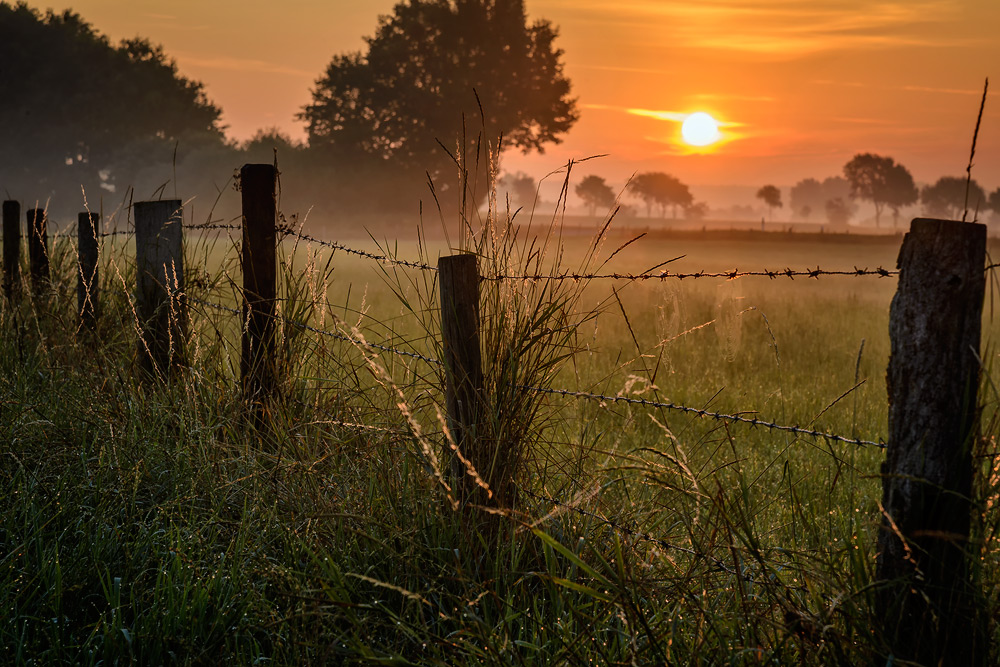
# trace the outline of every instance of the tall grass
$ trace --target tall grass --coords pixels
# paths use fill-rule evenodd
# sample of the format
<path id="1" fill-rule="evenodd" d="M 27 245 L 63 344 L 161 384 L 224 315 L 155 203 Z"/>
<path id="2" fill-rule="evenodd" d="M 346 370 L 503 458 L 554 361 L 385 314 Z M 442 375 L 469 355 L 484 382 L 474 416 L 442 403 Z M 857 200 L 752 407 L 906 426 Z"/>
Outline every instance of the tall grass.
<path id="1" fill-rule="evenodd" d="M 477 254 L 482 276 L 482 346 L 486 372 L 483 479 L 496 483 L 488 522 L 477 522 L 453 503 L 441 369 L 418 358 L 388 354 L 367 341 L 440 359 L 435 275 L 385 264 L 373 282 L 370 269 L 292 238 L 282 244 L 279 314 L 281 389 L 265 424 L 246 419 L 239 390 L 238 317 L 191 301 L 190 365 L 169 382 L 141 384 L 131 378 L 136 350 L 128 245 L 105 244 L 101 270 L 103 304 L 96 336 L 76 335 L 74 250 L 64 238 L 53 245 L 53 286 L 49 297 L 5 303 L 0 315 L 0 429 L 5 445 L 0 465 L 0 646 L 12 664 L 182 663 L 369 664 L 857 664 L 883 655 L 871 598 L 881 453 L 631 405 L 557 398 L 525 389 L 553 387 L 673 401 L 727 411 L 756 410 L 763 416 L 875 439 L 885 434 L 883 378 L 890 285 L 843 281 L 818 284 L 755 282 L 672 286 L 489 280 L 495 276 L 585 272 L 627 261 L 646 268 L 686 250 L 658 247 L 615 235 L 613 223 L 586 243 L 560 238 L 558 222 L 541 224 L 495 200 L 481 219 L 467 211 L 453 249 Z M 979 577 L 990 613 L 997 610 L 996 505 L 1000 480 L 995 471 L 995 391 L 987 389 L 978 496 Z M 190 297 L 237 306 L 240 271 L 227 236 L 202 236 L 187 241 Z M 418 254 L 431 263 L 436 251 L 422 238 Z M 398 247 L 380 242 L 383 253 L 403 254 Z"/>

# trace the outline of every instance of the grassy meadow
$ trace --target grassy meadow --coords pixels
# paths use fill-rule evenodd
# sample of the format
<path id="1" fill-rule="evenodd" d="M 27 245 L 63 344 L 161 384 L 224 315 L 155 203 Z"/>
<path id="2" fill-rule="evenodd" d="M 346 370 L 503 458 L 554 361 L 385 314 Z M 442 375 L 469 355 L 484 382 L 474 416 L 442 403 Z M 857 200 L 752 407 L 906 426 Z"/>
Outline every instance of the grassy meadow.
<path id="1" fill-rule="evenodd" d="M 76 331 L 74 250 L 66 240 L 54 244 L 52 293 L 5 304 L 0 314 L 0 427 L 5 444 L 0 466 L 0 651 L 14 664 L 524 664 L 855 664 L 876 659 L 884 649 L 871 614 L 882 451 L 642 405 L 527 391 L 524 386 L 671 403 L 876 441 L 886 438 L 885 370 L 888 357 L 888 313 L 896 278 L 860 277 L 629 280 L 483 281 L 481 289 L 488 453 L 513 484 L 506 507 L 489 511 L 457 502 L 439 366 L 361 342 L 441 360 L 435 274 L 359 257 L 289 236 L 280 247 L 279 396 L 260 419 L 249 416 L 239 391 L 239 317 L 207 303 L 237 308 L 240 271 L 234 241 L 223 232 L 188 236 L 185 259 L 191 314 L 186 366 L 165 382 L 142 382 L 133 374 L 136 323 L 129 296 L 134 277 L 128 242 L 106 240 L 101 264 L 102 306 L 97 332 Z M 465 237 L 461 245 L 479 251 L 481 274 L 640 273 L 672 258 L 669 271 L 894 267 L 899 239 L 824 239 L 815 235 L 653 234 L 615 252 L 632 237 L 613 228 L 597 244 L 590 235 L 507 228 Z M 1000 610 L 995 479 L 993 430 L 987 427 L 981 445 L 980 579 L 991 615 Z M 373 253 L 434 264 L 446 242 L 347 242 Z M 997 326 L 986 304 L 984 359 L 991 369 Z M 981 395 L 990 427 L 997 397 L 988 377 Z"/>

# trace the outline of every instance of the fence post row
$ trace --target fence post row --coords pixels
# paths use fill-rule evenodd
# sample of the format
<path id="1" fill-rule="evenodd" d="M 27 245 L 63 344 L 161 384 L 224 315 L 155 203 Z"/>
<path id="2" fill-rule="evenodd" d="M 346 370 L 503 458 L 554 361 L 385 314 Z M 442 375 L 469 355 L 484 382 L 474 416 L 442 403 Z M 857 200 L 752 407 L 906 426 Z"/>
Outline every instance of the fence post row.
<path id="1" fill-rule="evenodd" d="M 20 205 L 18 201 L 8 200 L 2 203 L 3 242 L 4 293 L 9 300 L 15 293 L 15 288 L 20 280 L 21 231 L 20 226 Z"/>
<path id="2" fill-rule="evenodd" d="M 37 208 L 27 210 L 28 249 L 29 271 L 33 296 L 40 296 L 48 287 L 50 280 L 47 228 L 47 218 L 45 209 Z"/>
<path id="3" fill-rule="evenodd" d="M 244 301 L 243 312 L 245 327 L 242 338 L 241 371 L 241 385 L 245 396 L 255 402 L 263 402 L 274 392 L 276 385 L 275 344 L 276 254 L 276 168 L 268 164 L 246 164 L 240 170 L 240 182 L 242 197 L 242 256 Z"/>
<path id="4" fill-rule="evenodd" d="M 898 259 L 899 285 L 890 310 L 890 359 L 887 374 L 889 401 L 889 440 L 882 472 L 884 519 L 879 533 L 876 572 L 881 584 L 877 598 L 884 634 L 894 658 L 927 664 L 960 665 L 982 664 L 987 652 L 985 633 L 976 613 L 976 594 L 970 582 L 970 533 L 973 462 L 972 450 L 977 433 L 980 332 L 985 285 L 986 226 L 979 224 L 916 218 L 903 242 Z"/>
<path id="5" fill-rule="evenodd" d="M 453 442 L 463 457 L 473 465 L 481 478 L 489 484 L 490 456 L 483 450 L 483 443 L 479 433 L 482 406 L 483 376 L 479 332 L 479 277 L 476 256 L 470 253 L 438 258 L 442 338 L 444 357 L 447 421 Z M 457 455 L 452 457 L 451 474 L 459 499 L 467 499 L 475 484 L 464 464 Z"/>
<path id="6" fill-rule="evenodd" d="M 92 330 L 96 324 L 96 314 L 99 296 L 98 265 L 98 236 L 100 232 L 100 214 L 90 212 L 81 212 L 78 216 L 78 249 L 79 267 L 77 297 L 78 295 L 78 310 L 82 326 Z"/>
<path id="7" fill-rule="evenodd" d="M 140 327 L 140 339 L 138 343 L 139 366 L 149 375 L 165 376 L 174 367 L 182 363 L 187 326 L 187 306 L 184 294 L 184 281 L 182 243 L 182 205 L 180 200 L 149 201 L 134 204 L 137 278 L 136 309 Z"/>

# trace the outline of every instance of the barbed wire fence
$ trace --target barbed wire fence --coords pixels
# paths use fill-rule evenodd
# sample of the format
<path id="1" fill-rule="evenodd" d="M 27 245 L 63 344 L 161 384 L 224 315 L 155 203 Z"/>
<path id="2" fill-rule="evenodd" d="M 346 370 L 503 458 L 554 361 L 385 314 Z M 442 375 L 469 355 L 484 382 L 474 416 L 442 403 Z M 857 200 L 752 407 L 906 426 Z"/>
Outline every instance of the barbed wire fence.
<path id="1" fill-rule="evenodd" d="M 894 278 L 900 273 L 880 266 L 873 268 L 854 266 L 847 269 L 827 269 L 817 266 L 795 269 L 790 267 L 778 268 L 684 271 L 659 270 L 639 273 L 615 272 L 498 273 L 493 275 L 477 275 L 476 280 L 481 283 L 518 282 L 561 282 L 614 281 L 635 282 L 712 279 L 735 280 L 741 278 L 794 279 L 847 278 Z M 594 402 L 606 406 L 617 405 L 668 411 L 714 421 L 859 447 L 885 449 L 885 442 L 846 436 L 822 429 L 782 423 L 759 416 L 756 412 L 723 412 L 666 401 L 652 400 L 626 395 L 612 395 L 562 387 L 518 385 L 517 390 L 543 396 Z M 437 274 L 439 268 L 423 260 L 402 259 L 385 252 L 374 252 L 312 235 L 277 220 L 272 221 L 273 233 L 278 243 L 289 241 L 317 246 L 384 265 Z M 315 326 L 309 322 L 280 315 L 275 311 L 271 319 L 286 326 L 345 343 L 371 354 L 386 354 L 426 364 L 441 372 L 448 372 L 444 361 L 420 351 L 404 349 L 399 345 L 367 340 L 361 336 Z M 188 304 L 225 313 L 240 319 L 242 329 L 247 327 L 249 302 L 238 308 L 188 294 Z M 233 234 L 247 235 L 244 223 L 211 221 L 203 223 L 181 223 L 182 230 L 193 232 L 227 232 L 231 241 Z M 327 423 L 367 432 L 374 429 L 355 420 L 338 419 L 336 415 L 324 414 Z M 233 278 L 214 279 L 206 274 L 198 286 L 207 287 L 233 286 L 241 293 Z M 100 239 L 135 236 L 135 229 L 117 229 L 97 234 Z M 246 292 L 240 294 L 246 302 Z"/>
<path id="2" fill-rule="evenodd" d="M 679 272 L 664 270 L 658 272 L 632 273 L 619 272 L 603 273 L 566 272 L 550 274 L 537 273 L 488 275 L 478 277 L 483 282 L 595 281 L 602 280 L 636 282 L 678 280 L 718 279 L 733 280 L 746 277 L 786 278 L 792 280 L 799 278 L 817 279 L 824 277 L 890 278 L 898 275 L 898 271 L 877 267 L 873 269 L 855 266 L 849 269 L 825 269 L 818 267 L 801 269 L 767 269 Z M 519 386 L 521 390 L 544 395 L 586 400 L 606 404 L 619 404 L 667 410 L 719 421 L 862 447 L 885 448 L 884 442 L 840 435 L 822 430 L 778 423 L 749 413 L 725 413 L 673 403 L 619 395 L 615 396 L 565 388 Z M 356 248 L 340 242 L 320 238 L 286 224 L 275 224 L 275 233 L 280 240 L 292 239 L 296 243 L 303 242 L 369 260 L 380 264 L 436 273 L 438 269 L 425 261 L 401 259 L 390 255 Z M 444 362 L 428 355 L 354 337 L 342 332 L 319 328 L 308 323 L 276 315 L 275 319 L 289 326 L 367 349 L 423 362 L 438 368 L 444 368 Z M 244 232 L 243 224 L 210 221 L 205 223 L 182 223 L 183 229 L 197 232 L 208 231 Z M 245 310 L 189 296 L 190 303 L 228 313 L 241 318 L 245 317 Z M 133 235 L 133 230 L 115 230 L 99 234 L 102 238 Z M 205 280 L 206 284 L 219 285 L 221 281 Z"/>
<path id="3" fill-rule="evenodd" d="M 489 484 L 482 481 L 474 469 L 486 470 L 475 457 L 481 455 L 465 447 L 462 431 L 466 424 L 477 424 L 466 417 L 476 414 L 467 410 L 483 387 L 461 388 L 477 375 L 482 378 L 478 316 L 481 286 L 493 283 L 580 282 L 596 281 L 637 282 L 710 279 L 735 280 L 740 278 L 795 279 L 818 280 L 825 277 L 882 279 L 898 277 L 900 281 L 890 314 L 890 336 L 895 347 L 918 337 L 905 328 L 908 322 L 925 318 L 933 344 L 931 353 L 924 349 L 897 354 L 894 346 L 888 375 L 905 373 L 904 382 L 889 382 L 890 398 L 889 438 L 894 453 L 902 451 L 903 455 L 888 456 L 880 475 L 885 498 L 895 499 L 896 506 L 878 507 L 891 526 L 891 531 L 882 531 L 891 539 L 906 540 L 920 536 L 946 534 L 950 540 L 962 542 L 968 539 L 968 525 L 961 526 L 961 515 L 967 518 L 972 506 L 972 490 L 950 482 L 935 483 L 932 492 L 950 500 L 961 499 L 958 510 L 947 513 L 958 524 L 943 531 L 934 516 L 906 516 L 915 503 L 902 503 L 898 499 L 911 492 L 902 486 L 930 480 L 922 468 L 909 469 L 912 459 L 944 461 L 945 479 L 962 479 L 954 471 L 972 469 L 971 454 L 964 451 L 962 460 L 948 451 L 934 449 L 935 456 L 926 455 L 926 448 L 950 447 L 955 440 L 949 429 L 957 410 L 949 402 L 937 400 L 940 394 L 947 397 L 963 396 L 974 412 L 977 405 L 977 386 L 968 380 L 982 370 L 982 362 L 977 355 L 982 322 L 983 272 L 998 269 L 998 264 L 988 263 L 985 251 L 985 226 L 971 225 L 959 231 L 948 227 L 950 221 L 916 219 L 903 243 L 900 255 L 901 271 L 855 266 L 846 269 L 802 268 L 762 268 L 680 272 L 667 269 L 657 271 L 664 263 L 642 273 L 612 272 L 557 272 L 550 274 L 535 272 L 516 273 L 496 272 L 491 275 L 480 275 L 477 262 L 460 262 L 473 268 L 463 278 L 450 260 L 476 259 L 468 254 L 439 258 L 437 267 L 424 261 L 401 259 L 386 251 L 374 252 L 319 238 L 287 225 L 276 224 L 280 218 L 274 214 L 275 198 L 273 186 L 277 174 L 272 172 L 272 192 L 259 192 L 253 225 L 247 226 L 252 214 L 247 213 L 247 182 L 243 178 L 244 212 L 242 225 L 212 221 L 200 224 L 177 224 L 180 202 L 176 200 L 136 203 L 136 211 L 141 204 L 163 204 L 168 217 L 162 220 L 145 220 L 141 235 L 138 214 L 134 229 L 118 229 L 98 234 L 98 223 L 84 224 L 83 213 L 78 227 L 79 287 L 80 302 L 88 304 L 91 319 L 98 294 L 90 288 L 97 276 L 96 254 L 85 260 L 84 251 L 96 253 L 98 239 L 133 237 L 135 244 L 137 288 L 135 303 L 129 295 L 129 307 L 141 313 L 169 312 L 171 318 L 192 305 L 231 315 L 239 324 L 243 342 L 240 363 L 241 383 L 248 405 L 261 404 L 261 395 L 246 392 L 246 378 L 260 372 L 261 367 L 246 363 L 247 349 L 273 353 L 273 338 L 269 337 L 276 323 L 350 345 L 362 352 L 370 368 L 383 372 L 376 379 L 382 387 L 398 393 L 400 401 L 397 406 L 404 418 L 397 427 L 390 420 L 358 418 L 359 410 L 351 407 L 339 413 L 326 409 L 328 405 L 347 405 L 338 401 L 323 403 L 318 381 L 317 393 L 301 395 L 315 397 L 314 401 L 304 401 L 298 396 L 287 396 L 316 417 L 309 424 L 332 426 L 352 431 L 362 437 L 383 437 L 420 440 L 419 425 L 411 414 L 406 414 L 406 398 L 395 384 L 393 378 L 379 366 L 378 357 L 384 355 L 408 359 L 407 369 L 425 364 L 433 368 L 433 373 L 419 378 L 419 382 L 437 382 L 437 389 L 423 390 L 426 396 L 440 390 L 445 399 L 431 398 L 438 413 L 442 428 L 431 435 L 450 446 L 455 456 L 486 491 L 499 488 L 491 478 Z M 285 239 L 318 246 L 380 264 L 431 273 L 441 291 L 439 309 L 427 304 L 428 311 L 440 313 L 441 359 L 425 352 L 404 348 L 416 341 L 369 341 L 360 329 L 347 327 L 338 322 L 335 329 L 325 329 L 310 323 L 308 317 L 285 317 L 277 308 L 275 257 L 277 246 Z M 743 582 L 780 586 L 787 590 L 807 590 L 805 586 L 781 581 L 785 577 L 773 575 L 766 566 L 759 568 L 753 565 L 753 559 L 740 559 L 734 552 L 732 565 L 717 557 L 718 549 L 737 549 L 733 544 L 699 544 L 693 539 L 687 544 L 678 544 L 653 534 L 647 528 L 650 524 L 637 522 L 626 505 L 609 514 L 603 513 L 601 503 L 589 504 L 600 494 L 600 487 L 592 493 L 578 493 L 571 499 L 548 496 L 546 483 L 529 480 L 530 486 L 518 485 L 515 492 L 538 503 L 532 512 L 548 507 L 548 511 L 538 518 L 529 518 L 528 527 L 536 526 L 561 513 L 572 513 L 604 526 L 619 536 L 660 549 L 685 554 L 701 567 L 706 564 Z M 881 440 L 845 436 L 819 427 L 803 426 L 765 418 L 754 411 L 716 411 L 672 401 L 642 399 L 637 392 L 629 396 L 630 387 L 615 395 L 545 385 L 546 379 L 536 384 L 512 384 L 505 388 L 539 397 L 539 401 L 559 398 L 593 402 L 607 408 L 615 406 L 672 412 L 725 425 L 726 437 L 731 444 L 733 440 L 728 425 L 795 436 L 786 441 L 789 447 L 800 437 L 828 443 L 831 456 L 836 456 L 832 444 L 838 444 L 871 451 L 888 449 L 887 443 Z M 204 283 L 213 287 L 231 286 L 242 307 L 237 307 L 202 298 L 184 290 L 183 277 L 183 247 L 181 241 L 183 229 L 193 232 L 228 232 L 231 240 L 237 231 L 243 238 L 240 266 L 244 282 L 241 290 L 230 276 L 215 280 L 210 278 Z M 28 255 L 32 289 L 42 294 L 49 277 L 44 218 L 40 222 L 37 209 L 29 216 Z M 173 336 L 173 326 L 163 327 L 163 331 L 143 331 L 144 323 L 155 318 L 135 315 L 136 332 L 140 340 L 139 354 L 172 349 L 169 342 L 146 340 L 146 334 Z M 20 227 L 13 236 L 7 223 L 8 208 L 5 201 L 4 213 L 5 287 L 10 294 L 11 270 L 6 251 L 15 243 L 20 251 Z M 926 416 L 928 409 L 930 405 L 931 421 L 938 421 L 942 426 L 931 426 L 932 437 L 925 431 L 916 437 L 899 426 L 913 422 L 912 415 Z M 905 379 L 933 377 L 935 382 L 908 395 L 892 394 L 893 385 L 906 384 Z M 903 581 L 908 588 L 911 584 L 908 571 L 885 572 L 882 561 L 877 561 L 879 570 L 876 576 L 884 583 Z M 949 347 L 956 339 L 946 326 L 937 328 L 940 318 L 961 321 L 963 329 L 956 352 Z M 140 284 L 153 273 L 159 278 L 162 294 L 144 295 Z M 496 514 L 513 516 L 512 506 L 500 504 L 489 508 Z M 942 287 L 926 276 L 950 275 L 949 284 Z M 457 483 L 465 477 L 460 467 L 451 466 L 451 479 Z M 975 429 L 979 416 L 970 413 L 965 420 L 969 428 Z M 158 298 L 160 303 L 136 305 L 139 298 Z M 947 347 L 946 352 L 956 354 L 942 363 L 938 351 Z M 949 601 L 941 615 L 952 615 L 955 610 Z M 87 310 L 81 306 L 81 327 L 86 326 Z M 956 440 L 964 443 L 976 435 L 971 431 Z M 263 392 L 269 383 L 258 381 L 254 385 Z M 459 340 L 466 349 L 455 352 L 455 340 Z M 908 535 L 903 535 L 896 525 L 907 525 Z M 167 238 L 166 249 L 160 247 L 161 235 Z M 916 239 L 909 247 L 910 262 L 905 257 L 910 239 Z M 949 584 L 938 588 L 942 590 L 959 590 Z M 938 313 L 947 311 L 953 317 L 939 318 Z M 443 475 L 436 467 L 434 473 L 443 482 Z M 907 547 L 907 562 L 918 568 L 916 561 L 910 561 Z M 666 428 L 654 415 L 649 415 L 657 424 Z M 975 365 L 969 361 L 969 350 L 975 358 Z M 925 571 L 938 572 L 937 564 Z M 850 393 L 852 389 L 833 402 L 831 406 Z M 620 300 L 623 317 L 629 319 Z M 879 555 L 884 554 L 880 536 Z M 446 281 L 450 301 L 445 299 Z M 963 568 L 950 568 L 960 575 Z M 254 276 L 255 282 L 248 282 L 247 275 Z M 165 378 L 167 373 L 159 373 L 154 377 Z M 441 416 L 441 402 L 447 414 Z M 961 285 L 961 290 L 954 289 L 953 283 Z M 617 469 L 624 470 L 629 466 L 621 464 Z M 270 204 L 270 216 L 260 214 L 268 210 Z M 94 268 L 90 276 L 85 266 Z M 118 280 L 127 288 L 119 273 Z M 906 455 L 917 451 L 921 456 Z M 410 310 L 418 317 L 422 312 Z M 16 257 L 13 266 L 20 267 Z M 824 415 L 829 406 L 815 418 Z M 247 165 L 273 168 L 268 165 Z M 948 252 L 940 250 L 943 243 Z M 170 363 L 175 363 L 169 353 Z"/>

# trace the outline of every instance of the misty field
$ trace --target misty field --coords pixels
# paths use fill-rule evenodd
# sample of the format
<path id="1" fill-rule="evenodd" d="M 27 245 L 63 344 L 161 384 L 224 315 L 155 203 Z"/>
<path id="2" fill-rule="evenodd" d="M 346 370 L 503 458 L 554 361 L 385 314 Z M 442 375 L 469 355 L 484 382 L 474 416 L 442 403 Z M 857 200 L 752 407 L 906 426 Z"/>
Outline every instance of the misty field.
<path id="1" fill-rule="evenodd" d="M 444 418 L 435 273 L 353 255 L 290 236 L 280 252 L 279 398 L 261 419 L 247 416 L 239 389 L 238 291 L 240 273 L 232 239 L 223 233 L 188 236 L 185 262 L 191 309 L 188 366 L 165 384 L 133 378 L 136 324 L 127 295 L 134 279 L 127 242 L 106 242 L 101 267 L 103 309 L 96 334 L 76 331 L 74 259 L 66 241 L 55 244 L 52 293 L 2 310 L 0 427 L 8 447 L 0 467 L 5 492 L 0 503 L 0 594 L 2 650 L 13 663 L 352 664 L 857 664 L 885 650 L 872 622 L 875 542 L 880 516 L 882 450 L 666 408 L 671 404 L 879 443 L 885 438 L 888 313 L 895 277 L 516 280 L 482 282 L 484 364 L 491 403 L 496 450 L 509 460 L 516 490 L 509 508 L 456 507 Z M 669 271 L 894 268 L 899 238 L 825 239 L 817 235 L 650 235 L 612 255 L 631 235 L 614 231 L 595 248 L 587 234 L 536 242 L 523 229 L 517 237 L 475 238 L 483 276 L 564 273 L 639 274 L 666 261 Z M 992 422 L 997 397 L 987 376 L 976 533 L 983 550 L 979 576 L 991 614 L 998 610 L 997 502 Z M 372 254 L 433 265 L 445 243 L 346 243 Z M 984 363 L 991 370 L 997 329 L 989 294 L 984 317 Z"/>

